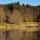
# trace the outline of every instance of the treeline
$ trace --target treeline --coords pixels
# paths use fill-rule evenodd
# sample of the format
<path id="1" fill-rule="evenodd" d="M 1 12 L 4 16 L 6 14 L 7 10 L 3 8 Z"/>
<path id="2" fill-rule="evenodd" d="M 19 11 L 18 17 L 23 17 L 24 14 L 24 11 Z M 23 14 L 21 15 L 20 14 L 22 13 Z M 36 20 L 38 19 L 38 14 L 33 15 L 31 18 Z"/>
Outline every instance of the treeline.
<path id="1" fill-rule="evenodd" d="M 8 22 L 9 18 L 8 14 L 10 13 L 7 14 L 7 12 L 11 11 L 9 12 L 11 13 L 10 16 L 15 8 L 17 10 L 19 11 L 20 11 L 20 12 L 23 17 L 24 22 L 26 22 L 26 18 L 27 20 L 29 17 L 29 22 L 30 20 L 30 19 L 34 21 L 39 22 L 40 20 L 39 21 L 40 17 L 40 5 L 36 6 L 32 6 L 28 4 L 24 5 L 26 4 L 19 5 L 21 4 L 18 2 L 14 2 L 16 3 L 12 3 L 4 5 L 4 10 L 6 14 L 5 13 L 6 17 L 6 21 Z M 30 15 L 28 17 L 27 19 L 27 14 Z M 31 14 L 31 19 L 30 17 Z M 15 12 L 16 12 L 16 11 L 15 10 Z M 18 11 L 18 13 L 19 13 L 19 12 Z"/>
<path id="2" fill-rule="evenodd" d="M 25 7 L 30 8 L 28 7 L 32 8 L 32 6 L 28 4 L 24 5 L 26 4 L 19 5 L 21 4 L 18 2 L 14 2 L 16 3 L 12 3 L 4 5 L 7 9 L 8 10 L 13 11 L 11 10 L 16 9 L 21 10 L 27 8 Z"/>
<path id="3" fill-rule="evenodd" d="M 24 5 L 26 4 L 19 5 L 21 4 L 18 2 L 14 2 L 16 3 L 12 3 L 4 5 L 6 7 L 10 10 L 12 11 L 14 9 L 20 9 L 22 7 L 23 8 L 27 7 L 28 9 L 29 7 L 32 8 L 39 9 L 40 7 L 40 5 L 36 6 L 32 6 L 28 4 Z"/>

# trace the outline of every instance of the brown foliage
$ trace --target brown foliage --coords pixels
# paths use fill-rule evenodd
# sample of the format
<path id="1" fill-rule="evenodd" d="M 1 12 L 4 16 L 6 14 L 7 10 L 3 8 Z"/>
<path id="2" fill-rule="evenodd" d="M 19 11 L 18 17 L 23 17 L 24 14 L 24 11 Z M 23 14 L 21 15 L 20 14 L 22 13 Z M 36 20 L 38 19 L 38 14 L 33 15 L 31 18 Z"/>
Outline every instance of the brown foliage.
<path id="1" fill-rule="evenodd" d="M 5 14 L 3 6 L 1 4 L 0 9 L 0 23 L 3 23 L 5 20 Z"/>
<path id="2" fill-rule="evenodd" d="M 9 21 L 10 23 L 14 23 L 18 24 L 22 22 L 22 17 L 19 11 L 17 10 L 15 8 L 9 16 Z"/>

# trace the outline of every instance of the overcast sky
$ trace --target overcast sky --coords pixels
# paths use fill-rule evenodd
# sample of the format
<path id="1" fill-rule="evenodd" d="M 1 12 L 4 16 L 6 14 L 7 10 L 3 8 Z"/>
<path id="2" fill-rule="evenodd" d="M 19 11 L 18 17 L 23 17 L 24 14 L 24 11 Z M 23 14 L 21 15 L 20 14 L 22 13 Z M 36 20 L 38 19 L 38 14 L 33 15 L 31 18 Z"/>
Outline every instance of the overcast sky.
<path id="1" fill-rule="evenodd" d="M 22 4 L 24 3 L 25 4 L 29 4 L 35 6 L 36 5 L 40 5 L 40 0 L 0 0 L 0 4 L 6 4 L 19 1 L 21 5 Z"/>

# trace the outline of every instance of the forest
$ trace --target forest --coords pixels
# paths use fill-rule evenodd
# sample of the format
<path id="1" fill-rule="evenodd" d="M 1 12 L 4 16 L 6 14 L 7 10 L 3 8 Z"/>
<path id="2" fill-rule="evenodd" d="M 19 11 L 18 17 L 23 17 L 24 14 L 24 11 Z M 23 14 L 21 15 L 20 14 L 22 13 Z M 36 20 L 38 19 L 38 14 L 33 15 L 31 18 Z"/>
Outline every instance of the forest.
<path id="1" fill-rule="evenodd" d="M 28 21 L 39 22 L 40 20 L 40 5 L 36 6 L 32 6 L 28 4 L 24 5 L 26 4 L 19 5 L 21 4 L 18 2 L 14 2 L 16 3 L 12 3 L 4 5 L 4 10 L 7 15 L 6 16 L 6 20 L 7 22 L 10 18 L 11 21 L 11 19 L 8 15 L 9 13 L 9 15 L 13 13 L 14 15 L 18 15 L 14 13 L 16 13 L 16 10 L 19 11 L 18 13 L 20 13 L 19 19 L 20 19 L 20 15 L 22 20 L 21 21 L 25 22 Z M 15 9 L 15 12 L 12 11 L 14 11 Z M 19 20 L 19 21 L 20 21 L 21 20 Z"/>

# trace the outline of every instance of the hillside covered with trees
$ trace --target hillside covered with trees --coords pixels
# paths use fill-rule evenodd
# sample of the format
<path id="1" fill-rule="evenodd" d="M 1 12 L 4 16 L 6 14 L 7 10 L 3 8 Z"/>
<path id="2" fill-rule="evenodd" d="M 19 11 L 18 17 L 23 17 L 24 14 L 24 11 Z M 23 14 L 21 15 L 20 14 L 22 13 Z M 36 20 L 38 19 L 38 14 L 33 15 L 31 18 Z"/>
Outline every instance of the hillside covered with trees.
<path id="1" fill-rule="evenodd" d="M 39 18 L 40 20 L 40 5 L 36 6 L 33 6 L 26 4 L 27 5 L 23 4 L 21 6 L 19 2 L 14 2 L 16 3 L 12 3 L 4 5 L 0 5 L 0 12 L 1 10 L 0 17 L 2 13 L 1 9 L 3 9 L 3 17 L 5 14 L 5 17 L 0 20 L 0 21 L 3 20 L 1 21 L 5 20 L 5 22 L 9 23 L 13 23 L 14 22 L 15 24 L 18 20 L 20 24 L 20 22 L 25 22 L 30 21 L 28 22 L 32 21 L 35 22 L 33 21 L 37 22 L 40 21 Z M 19 18 L 18 19 L 18 17 L 19 17 Z M 15 19 L 15 22 L 14 21 Z M 12 21 L 13 22 L 11 22 L 11 21 Z"/>

